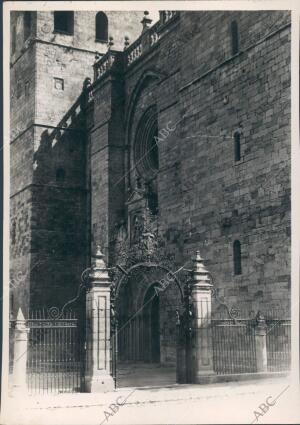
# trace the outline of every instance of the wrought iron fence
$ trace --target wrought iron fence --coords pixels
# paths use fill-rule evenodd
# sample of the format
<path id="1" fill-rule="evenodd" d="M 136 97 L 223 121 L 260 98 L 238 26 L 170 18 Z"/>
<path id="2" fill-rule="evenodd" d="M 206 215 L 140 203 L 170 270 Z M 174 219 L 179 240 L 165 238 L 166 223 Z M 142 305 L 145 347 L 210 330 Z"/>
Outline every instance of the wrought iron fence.
<path id="1" fill-rule="evenodd" d="M 236 322 L 232 320 L 225 320 L 221 321 L 217 320 L 212 320 L 212 337 L 213 355 L 214 369 L 217 374 L 228 374 L 251 373 L 256 372 L 255 330 L 251 321 L 242 321 Z"/>
<path id="2" fill-rule="evenodd" d="M 57 318 L 47 317 L 43 311 L 35 311 L 30 314 L 28 322 L 28 326 L 30 330 L 28 345 L 27 376 L 27 380 L 29 392 L 34 393 L 63 392 L 76 392 L 83 390 L 84 380 L 84 349 L 79 324 L 74 312 L 70 311 L 66 312 L 62 317 Z"/>
<path id="3" fill-rule="evenodd" d="M 249 319 L 212 319 L 211 323 L 214 369 L 217 374 L 253 373 L 257 372 L 256 346 L 256 341 L 257 323 L 255 318 Z M 291 366 L 291 324 L 290 320 L 284 319 L 269 319 L 265 319 L 265 337 L 267 360 L 267 371 L 271 372 L 288 371 Z"/>

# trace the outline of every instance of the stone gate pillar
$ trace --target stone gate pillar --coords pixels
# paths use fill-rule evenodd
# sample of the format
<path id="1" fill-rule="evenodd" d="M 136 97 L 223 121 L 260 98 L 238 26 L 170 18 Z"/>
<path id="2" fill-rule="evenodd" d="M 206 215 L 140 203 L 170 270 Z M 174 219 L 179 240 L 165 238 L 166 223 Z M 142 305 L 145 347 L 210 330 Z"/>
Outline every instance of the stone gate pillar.
<path id="1" fill-rule="evenodd" d="M 86 389 L 87 392 L 104 392 L 114 390 L 114 382 L 110 372 L 110 282 L 107 269 L 99 245 L 95 254 L 92 258 L 92 263 L 91 270 L 89 274 L 89 289 L 86 296 Z"/>
<path id="2" fill-rule="evenodd" d="M 266 344 L 267 328 L 264 316 L 259 312 L 258 312 L 256 316 L 255 340 L 256 358 L 257 368 L 257 372 L 268 372 L 267 357 L 267 348 Z"/>
<path id="3" fill-rule="evenodd" d="M 205 267 L 199 251 L 198 250 L 193 261 L 192 294 L 192 308 L 193 312 L 192 323 L 192 381 L 195 383 L 202 383 L 209 382 L 210 378 L 214 373 L 213 368 L 212 334 L 211 323 L 211 298 L 213 285 L 210 282 L 208 270 Z"/>
<path id="4" fill-rule="evenodd" d="M 14 333 L 14 352 L 13 375 L 13 391 L 22 393 L 27 390 L 26 377 L 27 368 L 28 342 L 28 337 L 29 329 L 26 325 L 25 319 L 21 309 L 19 308 L 16 321 Z"/>

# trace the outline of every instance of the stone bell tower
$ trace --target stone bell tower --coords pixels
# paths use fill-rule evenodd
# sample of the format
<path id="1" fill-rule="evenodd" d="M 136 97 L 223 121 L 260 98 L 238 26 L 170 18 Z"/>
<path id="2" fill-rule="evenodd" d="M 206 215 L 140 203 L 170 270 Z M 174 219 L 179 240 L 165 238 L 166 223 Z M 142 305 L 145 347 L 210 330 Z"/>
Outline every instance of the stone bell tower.
<path id="1" fill-rule="evenodd" d="M 10 132 L 11 152 L 11 270 L 11 311 L 14 318 L 20 306 L 26 316 L 29 308 L 56 306 L 59 301 L 62 305 L 76 294 L 82 270 L 89 264 L 90 227 L 89 220 L 89 168 L 87 164 L 86 137 L 83 114 L 78 100 L 85 78 L 92 77 L 96 51 L 100 56 L 106 52 L 109 37 L 113 38 L 116 48 L 122 48 L 125 34 L 132 40 L 140 36 L 142 12 L 125 12 L 121 20 L 118 12 L 71 11 L 15 11 L 10 14 L 11 42 L 10 68 L 11 72 Z"/>

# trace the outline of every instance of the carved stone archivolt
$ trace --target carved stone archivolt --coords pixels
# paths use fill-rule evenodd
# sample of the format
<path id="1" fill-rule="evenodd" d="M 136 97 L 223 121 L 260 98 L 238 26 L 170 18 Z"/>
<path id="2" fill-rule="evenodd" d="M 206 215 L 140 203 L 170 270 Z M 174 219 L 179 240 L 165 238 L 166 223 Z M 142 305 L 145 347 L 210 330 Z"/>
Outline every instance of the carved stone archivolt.
<path id="1" fill-rule="evenodd" d="M 151 263 L 156 262 L 173 268 L 173 262 L 171 256 L 165 253 L 164 245 L 164 241 L 159 234 L 159 228 L 158 215 L 153 213 L 149 207 L 146 190 L 142 188 L 135 188 L 129 196 L 126 204 L 128 209 L 127 220 L 119 224 L 116 228 L 114 239 L 114 252 L 115 264 L 120 266 L 126 269 L 135 264 L 141 262 Z M 114 274 L 119 272 L 114 267 Z"/>

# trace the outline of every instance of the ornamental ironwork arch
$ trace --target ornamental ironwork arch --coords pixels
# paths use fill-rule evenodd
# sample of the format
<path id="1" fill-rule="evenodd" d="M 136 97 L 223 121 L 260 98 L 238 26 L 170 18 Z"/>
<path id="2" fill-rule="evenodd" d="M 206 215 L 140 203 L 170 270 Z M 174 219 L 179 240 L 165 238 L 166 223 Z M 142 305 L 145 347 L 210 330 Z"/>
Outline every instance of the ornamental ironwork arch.
<path id="1" fill-rule="evenodd" d="M 117 300 L 119 295 L 120 290 L 122 286 L 122 284 L 125 279 L 129 279 L 129 277 L 132 271 L 137 269 L 140 267 L 144 267 L 150 269 L 159 269 L 166 272 L 166 276 L 171 275 L 173 279 L 167 279 L 170 285 L 174 282 L 179 290 L 181 302 L 184 303 L 184 293 L 179 280 L 176 276 L 176 272 L 177 273 L 184 268 L 183 267 L 178 269 L 175 273 L 171 271 L 168 267 L 155 263 L 143 262 L 132 265 L 129 269 L 125 270 L 122 266 L 116 266 L 122 273 L 121 278 L 116 282 L 115 287 L 114 299 Z M 159 288 L 159 281 L 157 281 Z"/>

